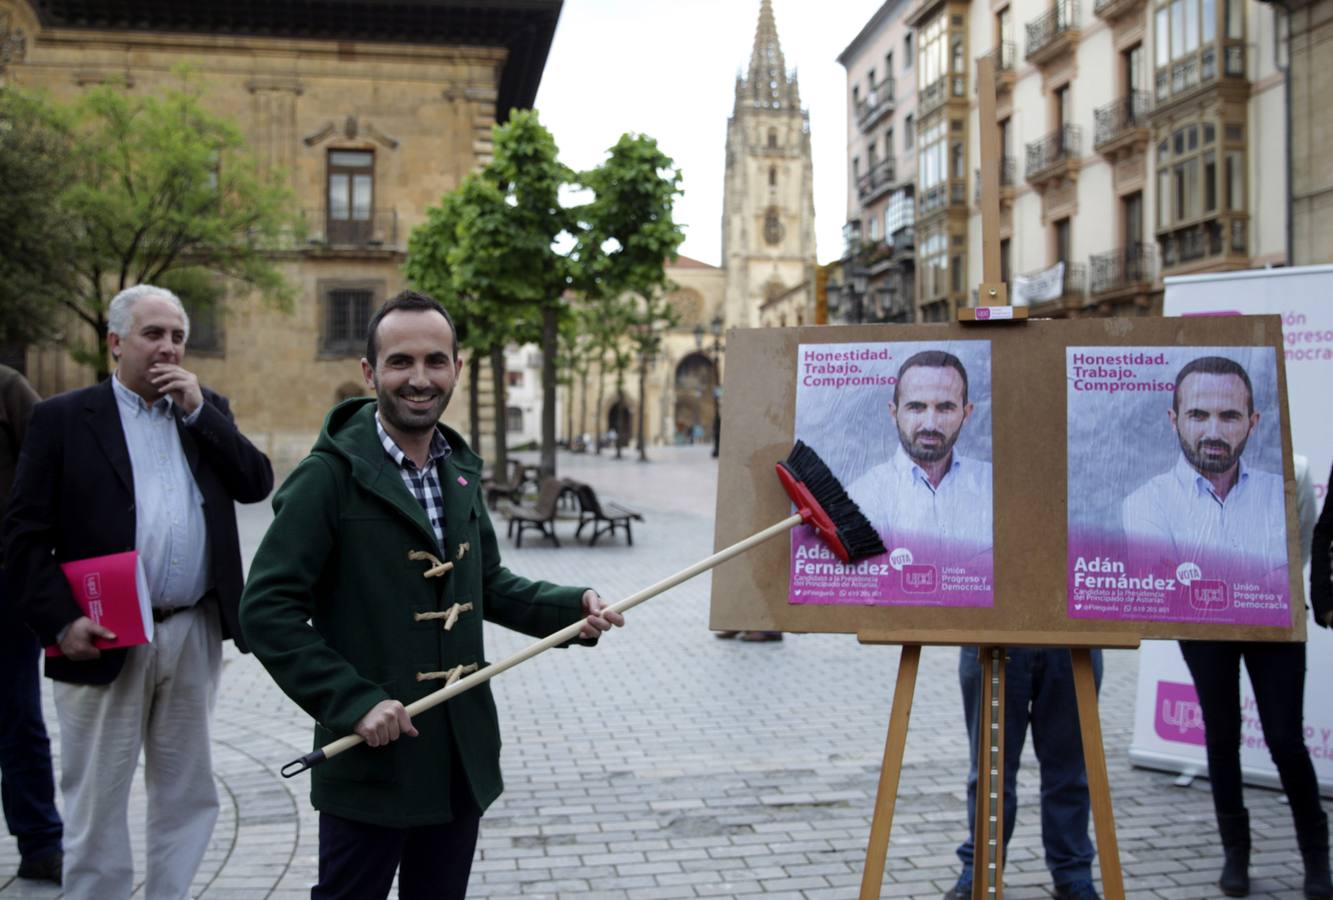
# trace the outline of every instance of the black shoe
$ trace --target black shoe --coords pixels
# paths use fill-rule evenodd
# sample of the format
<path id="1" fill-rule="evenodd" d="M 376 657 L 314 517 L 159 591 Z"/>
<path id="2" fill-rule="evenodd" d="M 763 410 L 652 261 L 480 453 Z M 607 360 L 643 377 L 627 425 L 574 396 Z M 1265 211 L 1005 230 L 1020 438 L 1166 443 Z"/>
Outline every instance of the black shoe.
<path id="1" fill-rule="evenodd" d="M 1102 900 L 1092 882 L 1088 880 L 1082 880 L 1060 885 L 1055 885 L 1053 894 L 1057 900 Z"/>
<path id="2" fill-rule="evenodd" d="M 62 883 L 63 851 L 57 850 L 37 858 L 25 858 L 21 861 L 17 874 L 19 878 L 49 881 L 58 885 Z"/>

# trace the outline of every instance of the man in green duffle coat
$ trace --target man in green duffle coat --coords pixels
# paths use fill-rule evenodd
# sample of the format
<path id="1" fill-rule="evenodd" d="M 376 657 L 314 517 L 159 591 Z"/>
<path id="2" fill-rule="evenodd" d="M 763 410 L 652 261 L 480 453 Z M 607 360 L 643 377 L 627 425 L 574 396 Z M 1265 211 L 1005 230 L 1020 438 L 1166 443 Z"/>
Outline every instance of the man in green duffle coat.
<path id="1" fill-rule="evenodd" d="M 311 454 L 294 470 L 274 498 L 275 517 L 253 561 L 241 605 L 241 624 L 250 647 L 282 689 L 315 719 L 316 748 L 353 731 L 366 741 L 312 770 L 312 803 L 320 812 L 319 879 L 311 898 L 386 898 L 396 871 L 401 898 L 464 898 L 481 815 L 501 792 L 499 724 L 489 684 L 483 684 L 424 714 L 418 730 L 403 706 L 484 665 L 483 618 L 538 638 L 585 618 L 581 642 L 592 643 L 601 632 L 624 621 L 592 589 L 560 586 L 519 577 L 502 566 L 496 539 L 480 490 L 481 461 L 458 434 L 438 423 L 458 378 L 459 362 L 453 321 L 445 309 L 425 295 L 405 291 L 383 305 L 371 321 L 363 375 L 378 396 L 345 401 L 332 410 Z"/>

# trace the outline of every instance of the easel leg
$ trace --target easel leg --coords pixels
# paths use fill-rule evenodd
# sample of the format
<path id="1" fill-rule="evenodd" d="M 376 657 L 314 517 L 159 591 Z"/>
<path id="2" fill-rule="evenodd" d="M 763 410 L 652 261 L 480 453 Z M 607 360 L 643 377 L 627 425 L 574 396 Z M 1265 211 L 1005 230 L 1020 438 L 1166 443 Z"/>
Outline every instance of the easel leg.
<path id="1" fill-rule="evenodd" d="M 860 894 L 861 900 L 877 900 L 880 896 L 892 820 L 901 772 L 903 756 L 921 651 L 920 644 L 906 644 L 902 649 L 879 781 Z"/>
<path id="2" fill-rule="evenodd" d="M 1003 892 L 1004 752 L 1005 724 L 1004 703 L 1005 691 L 1004 686 L 1006 653 L 1004 647 L 984 646 L 978 648 L 982 681 L 977 733 L 977 770 L 978 778 L 974 827 L 973 896 L 977 900 L 1002 900 Z"/>
<path id="3" fill-rule="evenodd" d="M 1096 686 L 1090 650 L 1086 648 L 1071 649 L 1080 724 L 1104 894 L 1107 900 L 1124 900 L 1124 890 L 1099 716 Z"/>

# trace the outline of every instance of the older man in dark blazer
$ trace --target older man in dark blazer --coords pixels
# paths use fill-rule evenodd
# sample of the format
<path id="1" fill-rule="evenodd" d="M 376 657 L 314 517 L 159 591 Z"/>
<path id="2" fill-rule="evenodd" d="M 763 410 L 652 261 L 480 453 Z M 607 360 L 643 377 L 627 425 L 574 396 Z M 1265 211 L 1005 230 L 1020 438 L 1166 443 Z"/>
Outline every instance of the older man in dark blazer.
<path id="1" fill-rule="evenodd" d="M 62 655 L 48 658 L 45 674 L 53 679 L 61 742 L 61 786 L 66 808 L 64 886 L 68 898 L 128 898 L 134 886 L 127 809 L 132 778 L 141 749 L 145 755 L 148 806 L 146 898 L 184 898 L 211 836 L 219 807 L 211 769 L 208 727 L 221 671 L 221 640 L 240 635 L 236 614 L 243 581 L 234 502 L 259 502 L 269 494 L 273 481 L 269 460 L 236 429 L 226 399 L 200 386 L 195 375 L 181 366 L 189 319 L 174 294 L 145 284 L 118 294 L 110 306 L 108 344 L 118 367 L 111 380 L 38 403 L 23 447 L 4 529 L 6 569 L 26 620 L 44 643 L 58 645 Z M 98 642 L 115 636 L 83 614 L 62 573 L 61 563 L 137 549 L 145 574 L 156 627 L 152 643 L 124 649 L 100 650 Z"/>

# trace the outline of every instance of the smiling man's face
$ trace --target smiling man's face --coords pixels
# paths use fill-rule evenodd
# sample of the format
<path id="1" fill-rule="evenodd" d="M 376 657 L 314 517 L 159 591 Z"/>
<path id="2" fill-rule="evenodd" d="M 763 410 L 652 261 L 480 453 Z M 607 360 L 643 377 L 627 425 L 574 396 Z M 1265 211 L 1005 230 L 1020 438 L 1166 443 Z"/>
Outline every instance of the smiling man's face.
<path id="1" fill-rule="evenodd" d="M 457 361 L 453 355 L 454 337 L 445 317 L 436 311 L 394 310 L 378 323 L 376 361 L 362 359 L 363 377 L 376 391 L 381 417 L 387 429 L 405 434 L 419 434 L 432 430 L 447 407 L 458 378 Z"/>

